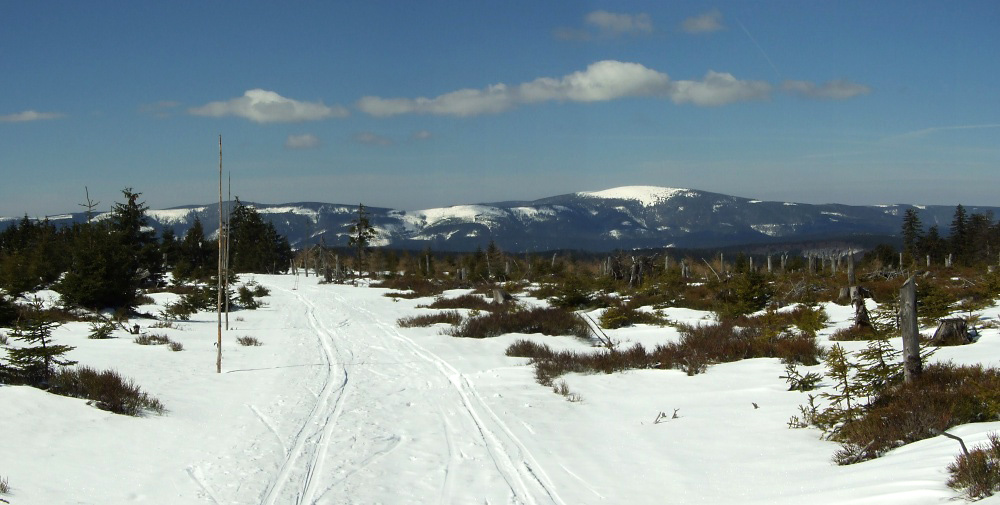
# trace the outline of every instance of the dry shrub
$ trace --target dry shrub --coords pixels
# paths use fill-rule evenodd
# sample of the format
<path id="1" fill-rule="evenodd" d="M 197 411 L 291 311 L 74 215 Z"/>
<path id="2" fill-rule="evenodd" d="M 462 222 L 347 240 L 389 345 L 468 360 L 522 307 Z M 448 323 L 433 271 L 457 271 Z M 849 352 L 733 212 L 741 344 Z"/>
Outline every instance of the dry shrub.
<path id="1" fill-rule="evenodd" d="M 241 336 L 236 339 L 239 344 L 243 346 L 261 346 L 263 343 L 256 338 L 251 336 Z"/>
<path id="2" fill-rule="evenodd" d="M 385 280 L 374 286 L 396 290 L 385 294 L 384 296 L 395 298 L 413 299 L 417 298 L 432 297 L 440 294 L 447 288 L 444 284 L 427 279 L 414 277 L 394 277 Z"/>
<path id="3" fill-rule="evenodd" d="M 427 327 L 439 323 L 447 323 L 453 325 L 457 325 L 461 323 L 463 317 L 457 312 L 458 311 L 445 311 L 432 314 L 404 317 L 397 320 L 397 324 L 401 327 L 407 328 L 414 327 Z"/>
<path id="4" fill-rule="evenodd" d="M 474 294 L 467 294 L 452 298 L 438 297 L 429 305 L 419 307 L 439 309 L 461 309 L 492 310 L 497 308 L 498 304 L 493 304 L 482 296 Z"/>
<path id="5" fill-rule="evenodd" d="M 51 391 L 61 395 L 92 400 L 97 408 L 124 415 L 141 416 L 146 410 L 161 414 L 165 411 L 163 404 L 143 391 L 130 379 L 122 377 L 117 371 L 111 370 L 98 371 L 90 367 L 82 366 L 77 368 L 64 368 L 58 371 L 51 381 Z"/>
<path id="6" fill-rule="evenodd" d="M 168 347 L 171 351 L 178 352 L 183 350 L 183 344 L 179 342 L 171 341 L 168 345 Z"/>
<path id="7" fill-rule="evenodd" d="M 640 324 L 663 325 L 667 323 L 665 318 L 655 313 L 645 312 L 637 309 L 644 305 L 649 305 L 646 301 L 648 297 L 641 298 L 634 298 L 627 303 L 617 300 L 613 301 L 609 307 L 601 314 L 599 321 L 601 327 L 608 329 L 613 329 L 627 327 L 636 324 Z"/>
<path id="8" fill-rule="evenodd" d="M 952 488 L 963 492 L 968 499 L 976 500 L 992 496 L 995 492 L 1000 491 L 1000 436 L 996 433 L 990 433 L 988 443 L 980 447 L 976 447 L 967 454 L 961 454 L 947 468 L 951 476 L 947 484 Z"/>
<path id="9" fill-rule="evenodd" d="M 837 341 L 851 341 L 872 340 L 878 338 L 877 332 L 870 326 L 862 326 L 852 325 L 852 326 L 836 330 L 830 337 L 830 340 Z"/>
<path id="10" fill-rule="evenodd" d="M 957 425 L 976 422 L 994 421 L 1000 418 L 1000 370 L 979 366 L 959 366 L 952 364 L 934 364 L 927 367 L 918 379 L 884 389 L 864 409 L 861 417 L 844 425 L 831 438 L 842 443 L 843 447 L 833 458 L 840 464 L 848 464 L 877 457 L 898 446 L 928 438 Z"/>
<path id="11" fill-rule="evenodd" d="M 142 335 L 134 339 L 134 342 L 140 345 L 162 345 L 169 344 L 171 341 L 167 336 L 163 335 L 153 334 L 147 335 Z"/>
<path id="12" fill-rule="evenodd" d="M 547 335 L 570 335 L 585 339 L 589 338 L 591 331 L 590 326 L 579 316 L 567 310 L 558 308 L 535 308 L 525 309 L 513 307 L 506 310 L 493 312 L 468 318 L 458 326 L 445 332 L 448 335 L 465 338 L 488 338 L 510 333 L 539 333 Z"/>

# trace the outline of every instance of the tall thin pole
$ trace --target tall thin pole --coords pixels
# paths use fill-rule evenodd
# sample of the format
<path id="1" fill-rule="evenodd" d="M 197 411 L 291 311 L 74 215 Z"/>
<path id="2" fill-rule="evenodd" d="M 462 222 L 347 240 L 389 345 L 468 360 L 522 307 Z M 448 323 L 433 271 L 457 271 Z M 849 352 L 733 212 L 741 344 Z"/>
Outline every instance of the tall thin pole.
<path id="1" fill-rule="evenodd" d="M 218 334 L 217 332 L 217 373 L 221 373 L 222 351 L 221 352 L 222 336 L 222 296 L 223 284 L 222 280 L 223 276 L 223 223 L 222 200 L 222 137 L 220 133 L 219 138 L 219 207 L 218 250 L 219 248 L 217 285 L 218 289 L 217 304 Z"/>
<path id="2" fill-rule="evenodd" d="M 230 301 L 228 289 L 229 289 L 229 275 L 230 249 L 230 214 L 232 201 L 231 196 L 231 171 L 228 175 L 228 182 L 225 226 L 226 232 L 225 243 L 224 272 L 225 304 L 225 330 L 229 331 L 229 323 Z"/>

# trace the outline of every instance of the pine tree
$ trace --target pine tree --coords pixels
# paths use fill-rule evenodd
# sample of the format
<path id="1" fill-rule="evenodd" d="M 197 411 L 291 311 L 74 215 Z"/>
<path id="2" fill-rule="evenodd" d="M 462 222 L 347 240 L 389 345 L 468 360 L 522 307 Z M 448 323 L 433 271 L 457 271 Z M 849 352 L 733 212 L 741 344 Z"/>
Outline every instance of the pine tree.
<path id="1" fill-rule="evenodd" d="M 229 256 L 229 272 L 274 273 L 287 271 L 292 257 L 291 248 L 286 238 L 278 233 L 272 223 L 264 221 L 254 207 L 243 204 L 237 196 L 235 207 L 230 215 Z"/>
<path id="2" fill-rule="evenodd" d="M 963 206 L 959 203 L 956 207 L 950 230 L 949 240 L 950 244 L 950 251 L 955 255 L 955 259 L 960 262 L 966 261 L 969 243 L 968 228 L 968 216 Z"/>
<path id="3" fill-rule="evenodd" d="M 911 208 L 906 210 L 903 219 L 902 229 L 903 245 L 903 250 L 904 254 L 909 255 L 911 259 L 917 257 L 917 247 L 923 235 L 922 223 L 916 210 Z"/>
<path id="4" fill-rule="evenodd" d="M 845 423 L 851 422 L 859 416 L 861 412 L 859 397 L 863 392 L 859 390 L 858 383 L 852 378 L 854 366 L 849 362 L 849 355 L 840 344 L 834 344 L 825 357 L 826 376 L 833 381 L 833 392 L 824 392 L 821 396 L 830 402 L 830 407 L 824 410 L 819 416 L 819 423 L 825 431 L 835 432 Z"/>
<path id="5" fill-rule="evenodd" d="M 8 336 L 25 344 L 19 348 L 7 348 L 9 367 L 15 381 L 32 385 L 47 385 L 56 365 L 65 366 L 77 363 L 61 357 L 75 347 L 52 344 L 52 332 L 59 324 L 46 315 L 42 309 L 42 303 L 37 298 L 26 310 L 26 317 L 22 318 Z"/>

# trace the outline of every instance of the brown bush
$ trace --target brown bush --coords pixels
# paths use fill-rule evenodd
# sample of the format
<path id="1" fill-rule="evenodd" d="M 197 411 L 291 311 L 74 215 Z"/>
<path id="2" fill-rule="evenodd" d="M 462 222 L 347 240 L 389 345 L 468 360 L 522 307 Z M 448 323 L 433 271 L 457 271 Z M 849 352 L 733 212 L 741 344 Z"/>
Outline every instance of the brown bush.
<path id="1" fill-rule="evenodd" d="M 864 408 L 861 417 L 842 426 L 831 438 L 842 443 L 843 447 L 835 456 L 835 461 L 843 465 L 878 457 L 894 447 L 931 437 L 954 426 L 968 423 L 1000 420 L 1000 370 L 978 366 L 959 366 L 951 364 L 935 364 L 927 367 L 919 378 L 909 383 L 903 383 L 884 389 Z"/>
<path id="2" fill-rule="evenodd" d="M 143 391 L 131 380 L 123 377 L 113 370 L 98 371 L 89 367 L 83 366 L 74 369 L 64 368 L 58 371 L 51 381 L 51 391 L 61 395 L 89 399 L 100 409 L 131 416 L 140 416 L 146 410 L 162 414 L 165 410 L 163 404 Z"/>
<path id="3" fill-rule="evenodd" d="M 591 328 L 581 317 L 565 309 L 553 308 L 543 308 L 515 309 L 498 311 L 468 318 L 458 326 L 445 332 L 448 335 L 465 338 L 488 338 L 510 333 L 539 333 L 547 335 L 570 335 L 585 339 L 590 337 Z"/>
<path id="4" fill-rule="evenodd" d="M 397 320 L 397 324 L 401 327 L 409 328 L 412 327 L 427 327 L 439 323 L 447 323 L 453 325 L 457 325 L 461 323 L 463 317 L 456 311 L 445 311 L 437 313 L 415 316 L 404 317 Z"/>
<path id="5" fill-rule="evenodd" d="M 961 454 L 947 468 L 951 476 L 947 484 L 954 489 L 961 491 L 971 500 L 976 500 L 991 496 L 1000 489 L 1000 437 L 995 433 L 990 433 L 988 443 L 972 450 L 967 454 Z"/>
<path id="6" fill-rule="evenodd" d="M 482 296 L 474 294 L 466 294 L 451 298 L 438 297 L 430 305 L 418 305 L 418 307 L 441 309 L 460 309 L 493 310 L 500 306 L 500 304 L 494 304 Z"/>

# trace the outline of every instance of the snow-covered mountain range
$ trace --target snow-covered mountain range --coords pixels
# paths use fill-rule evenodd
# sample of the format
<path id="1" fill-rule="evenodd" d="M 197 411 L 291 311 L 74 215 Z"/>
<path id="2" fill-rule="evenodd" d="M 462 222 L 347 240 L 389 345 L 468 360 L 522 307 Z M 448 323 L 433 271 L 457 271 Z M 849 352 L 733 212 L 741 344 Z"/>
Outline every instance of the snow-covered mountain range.
<path id="1" fill-rule="evenodd" d="M 618 249 L 673 247 L 696 248 L 869 236 L 898 235 L 905 210 L 915 207 L 926 226 L 939 225 L 945 235 L 955 209 L 950 206 L 919 206 L 906 204 L 861 206 L 764 201 L 696 190 L 645 186 L 626 186 L 595 192 L 580 192 L 535 200 L 466 205 L 412 211 L 367 207 L 378 236 L 377 245 L 411 249 L 429 248 L 439 251 L 467 251 L 486 246 L 491 239 L 508 252 L 541 251 L 559 249 L 603 251 Z M 323 242 L 328 246 L 347 245 L 348 228 L 357 215 L 357 205 L 310 202 L 271 204 L 244 202 L 252 205 L 297 247 Z M 147 211 L 151 227 L 159 232 L 170 227 L 181 236 L 198 217 L 207 231 L 214 234 L 218 221 L 218 204 Z M 84 220 L 83 213 L 49 216 L 53 222 L 63 223 Z M 998 213 L 1000 207 L 968 207 L 967 212 Z M 0 226 L 14 222 L 19 218 L 0 218 Z"/>

